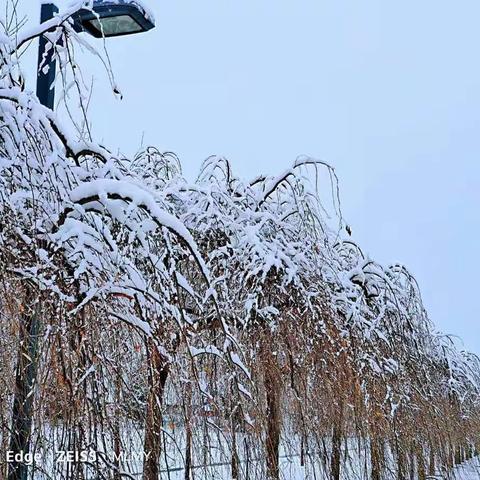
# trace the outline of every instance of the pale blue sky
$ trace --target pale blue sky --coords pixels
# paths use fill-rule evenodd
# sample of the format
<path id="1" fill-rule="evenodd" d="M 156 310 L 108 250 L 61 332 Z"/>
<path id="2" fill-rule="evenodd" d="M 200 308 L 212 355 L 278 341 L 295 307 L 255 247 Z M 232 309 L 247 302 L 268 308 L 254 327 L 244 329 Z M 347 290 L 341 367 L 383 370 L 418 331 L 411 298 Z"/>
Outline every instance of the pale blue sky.
<path id="1" fill-rule="evenodd" d="M 213 153 L 230 157 L 238 174 L 248 177 L 281 171 L 301 153 L 321 158 L 335 166 L 340 179 L 344 215 L 352 227 L 354 238 L 372 257 L 384 263 L 399 261 L 407 265 L 418 279 L 431 317 L 442 330 L 462 336 L 468 348 L 480 353 L 480 331 L 477 288 L 480 271 L 480 254 L 477 249 L 480 226 L 479 204 L 480 101 L 479 30 L 480 4 L 477 0 L 442 1 L 329 0 L 229 0 L 185 1 L 144 0 L 156 14 L 157 28 L 149 33 L 106 42 L 118 83 L 125 97 L 119 102 L 108 92 L 106 79 L 98 63 L 87 59 L 84 74 L 94 76 L 97 84 L 91 112 L 96 138 L 129 154 L 136 152 L 144 135 L 144 143 L 175 151 L 182 159 L 187 175 L 193 177 L 203 159 Z M 35 1 L 21 0 L 22 9 L 38 22 Z"/>

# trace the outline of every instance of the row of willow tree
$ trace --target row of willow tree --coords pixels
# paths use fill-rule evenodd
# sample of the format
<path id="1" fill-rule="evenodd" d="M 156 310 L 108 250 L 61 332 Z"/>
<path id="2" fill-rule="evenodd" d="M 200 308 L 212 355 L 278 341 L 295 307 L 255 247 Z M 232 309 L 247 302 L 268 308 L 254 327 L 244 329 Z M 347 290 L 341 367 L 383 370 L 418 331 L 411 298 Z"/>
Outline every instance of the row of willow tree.
<path id="1" fill-rule="evenodd" d="M 457 348 L 450 338 L 436 332 L 426 313 L 415 278 L 401 265 L 383 267 L 364 254 L 347 234 L 341 214 L 335 171 L 321 161 L 302 156 L 280 176 L 260 176 L 248 182 L 235 177 L 227 160 L 213 156 L 204 163 L 195 182 L 184 180 L 177 156 L 148 147 L 132 159 L 115 155 L 93 141 L 83 123 L 61 121 L 26 88 L 20 67 L 23 52 L 47 27 L 22 32 L 21 23 L 4 18 L 0 25 L 0 137 L 0 452 L 36 453 L 35 462 L 8 461 L 5 454 L 0 460 L 1 479 L 187 479 L 227 478 L 247 480 L 288 478 L 292 465 L 308 478 L 424 479 L 474 455 L 480 439 L 480 366 L 478 358 Z M 49 26 L 48 37 L 59 64 L 58 87 L 64 86 L 66 102 L 75 90 L 81 103 L 86 97 L 84 84 L 73 56 L 74 49 L 86 43 L 72 29 L 68 16 L 84 2 L 79 0 L 63 10 Z M 70 462 L 61 461 L 59 451 L 78 452 Z"/>

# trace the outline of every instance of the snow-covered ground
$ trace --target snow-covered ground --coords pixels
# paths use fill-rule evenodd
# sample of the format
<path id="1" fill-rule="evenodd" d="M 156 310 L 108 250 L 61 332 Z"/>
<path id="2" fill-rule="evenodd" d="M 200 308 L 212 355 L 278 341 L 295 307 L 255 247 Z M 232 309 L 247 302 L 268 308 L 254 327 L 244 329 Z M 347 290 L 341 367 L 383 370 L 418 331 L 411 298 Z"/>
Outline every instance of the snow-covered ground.
<path id="1" fill-rule="evenodd" d="M 477 457 L 473 459 L 458 467 L 456 467 L 451 478 L 454 478 L 460 480 L 476 480 L 480 479 L 480 458 Z M 437 477 L 439 480 L 445 477 Z"/>
<path id="2" fill-rule="evenodd" d="M 221 437 L 210 436 L 208 443 L 198 437 L 194 437 L 192 448 L 192 463 L 191 480 L 232 480 L 231 469 L 231 455 L 229 447 Z M 324 465 L 325 457 L 313 451 L 305 453 L 303 465 L 301 463 L 299 441 L 292 435 L 289 442 L 282 442 L 280 450 L 280 480 L 329 480 L 328 463 Z M 173 480 L 185 480 L 184 462 L 185 446 L 185 432 L 180 424 L 172 429 L 173 422 L 166 422 L 164 428 L 164 447 L 160 461 L 161 474 L 160 479 Z M 262 451 L 255 451 L 245 447 L 244 436 L 237 434 L 237 450 L 240 462 L 238 466 L 241 480 L 263 480 L 265 476 L 265 459 Z M 345 456 L 341 468 L 341 480 L 369 480 L 369 466 L 364 454 L 356 449 L 357 441 L 350 438 L 348 449 L 343 452 Z M 128 478 L 139 480 L 142 478 L 143 462 L 141 458 L 143 431 L 132 429 L 122 436 L 130 438 L 130 452 L 137 452 L 141 456 L 129 455 L 121 463 L 121 469 Z M 480 480 L 480 457 L 477 457 L 456 468 L 448 475 L 442 473 L 427 480 Z M 54 458 L 50 454 L 53 450 L 49 448 L 44 456 L 41 468 L 45 473 L 35 472 L 34 480 L 51 480 L 65 473 L 60 465 L 54 466 Z M 394 464 L 390 471 L 383 473 L 382 480 L 397 480 Z M 86 467 L 85 479 L 98 479 Z M 106 451 L 105 455 L 108 459 L 113 455 L 113 451 Z M 329 438 L 323 441 L 329 450 Z"/>
<path id="3" fill-rule="evenodd" d="M 306 480 L 310 479 L 323 480 L 328 478 L 328 475 L 319 471 L 313 472 L 312 468 L 306 467 L 301 467 L 297 459 L 293 458 L 283 458 L 281 461 L 281 480 Z M 426 477 L 430 480 L 480 480 L 480 458 L 475 458 L 458 467 L 456 467 L 450 476 L 440 475 L 433 477 Z M 195 469 L 194 474 L 196 479 L 201 479 L 205 478 L 217 480 L 232 480 L 228 466 L 224 466 L 208 467 L 208 474 L 206 470 L 202 475 L 202 469 Z M 352 470 L 343 472 L 342 478 L 347 479 L 356 479 L 365 478 L 364 476 L 356 474 Z M 184 473 L 183 469 L 178 470 L 170 473 L 170 480 L 184 480 Z"/>

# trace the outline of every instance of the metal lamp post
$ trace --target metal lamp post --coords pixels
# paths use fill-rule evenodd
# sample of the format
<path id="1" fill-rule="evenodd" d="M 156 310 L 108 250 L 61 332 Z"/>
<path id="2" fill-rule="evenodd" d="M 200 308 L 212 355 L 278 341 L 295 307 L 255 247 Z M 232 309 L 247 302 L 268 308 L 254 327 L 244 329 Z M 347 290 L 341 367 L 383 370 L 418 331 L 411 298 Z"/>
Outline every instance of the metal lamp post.
<path id="1" fill-rule="evenodd" d="M 97 38 L 107 38 L 145 32 L 155 27 L 154 22 L 134 0 L 94 0 L 92 9 L 83 8 L 72 15 L 74 29 L 78 32 L 86 32 Z M 42 35 L 39 42 L 37 88 L 37 96 L 42 104 L 51 109 L 54 107 L 54 84 L 56 68 L 56 62 L 54 58 L 54 51 L 53 47 L 46 51 L 47 39 Z M 41 23 L 45 22 L 54 17 L 58 10 L 54 4 L 44 2 L 41 6 Z"/>
<path id="2" fill-rule="evenodd" d="M 12 415 L 12 423 L 9 454 L 14 459 L 9 461 L 8 470 L 8 480 L 27 480 L 28 474 L 28 465 L 25 461 L 25 455 L 29 454 L 33 412 L 33 397 L 32 393 L 36 380 L 38 342 L 40 333 L 40 315 L 37 304 L 32 312 L 24 313 L 20 336 L 20 342 L 16 378 L 16 383 Z M 81 9 L 72 15 L 74 28 L 78 32 L 84 31 L 96 37 L 110 37 L 145 32 L 155 27 L 153 21 L 134 0 L 94 0 L 92 9 Z M 54 108 L 54 87 L 56 64 L 53 46 L 47 50 L 48 39 L 41 35 L 39 43 L 37 83 L 37 96 L 42 104 L 50 109 Z M 41 3 L 41 23 L 46 22 L 54 17 L 58 10 L 54 4 L 48 3 Z M 33 305 L 35 298 L 30 298 Z"/>

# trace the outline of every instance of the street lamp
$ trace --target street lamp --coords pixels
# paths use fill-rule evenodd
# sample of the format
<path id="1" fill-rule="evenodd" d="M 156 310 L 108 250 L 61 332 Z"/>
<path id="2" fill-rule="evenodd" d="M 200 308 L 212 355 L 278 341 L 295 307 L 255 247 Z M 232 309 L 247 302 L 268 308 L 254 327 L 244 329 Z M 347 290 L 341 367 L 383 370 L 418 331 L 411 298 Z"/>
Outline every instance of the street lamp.
<path id="1" fill-rule="evenodd" d="M 29 454 L 31 438 L 33 398 L 32 390 L 35 383 L 37 365 L 36 354 L 38 347 L 40 324 L 39 314 L 36 310 L 32 315 L 24 315 L 27 319 L 24 326 L 21 330 L 22 340 L 22 354 L 17 367 L 16 386 L 12 412 L 12 426 L 10 440 L 10 453 L 14 454 L 15 461 L 9 463 L 8 470 L 8 480 L 27 480 L 28 474 L 28 464 L 16 459 L 19 454 L 23 460 L 25 454 Z M 78 31 L 85 31 L 96 37 L 107 37 L 132 34 L 149 30 L 154 27 L 153 20 L 138 3 L 138 0 L 94 0 L 92 9 L 81 9 L 72 15 L 74 29 Z M 54 85 L 56 65 L 53 46 L 47 50 L 47 40 L 43 34 L 39 42 L 37 85 L 37 95 L 41 103 L 52 110 L 54 106 Z M 42 3 L 41 10 L 41 23 L 47 22 L 59 11 L 53 3 Z"/>
<path id="2" fill-rule="evenodd" d="M 134 2 L 96 1 L 92 10 L 83 9 L 72 16 L 74 23 L 74 28 L 78 31 L 86 31 L 97 38 L 118 36 L 144 32 L 154 28 L 153 20 Z"/>
<path id="3" fill-rule="evenodd" d="M 106 38 L 145 32 L 155 27 L 153 18 L 134 0 L 95 0 L 91 9 L 83 8 L 72 15 L 74 29 L 78 32 L 86 32 L 97 38 L 105 37 Z M 53 48 L 46 51 L 47 41 L 46 37 L 41 35 L 39 44 L 37 86 L 37 96 L 42 104 L 51 109 L 54 107 L 54 89 L 53 84 L 55 79 L 56 65 Z M 58 10 L 54 4 L 44 2 L 41 7 L 41 23 L 45 22 L 54 17 Z"/>

